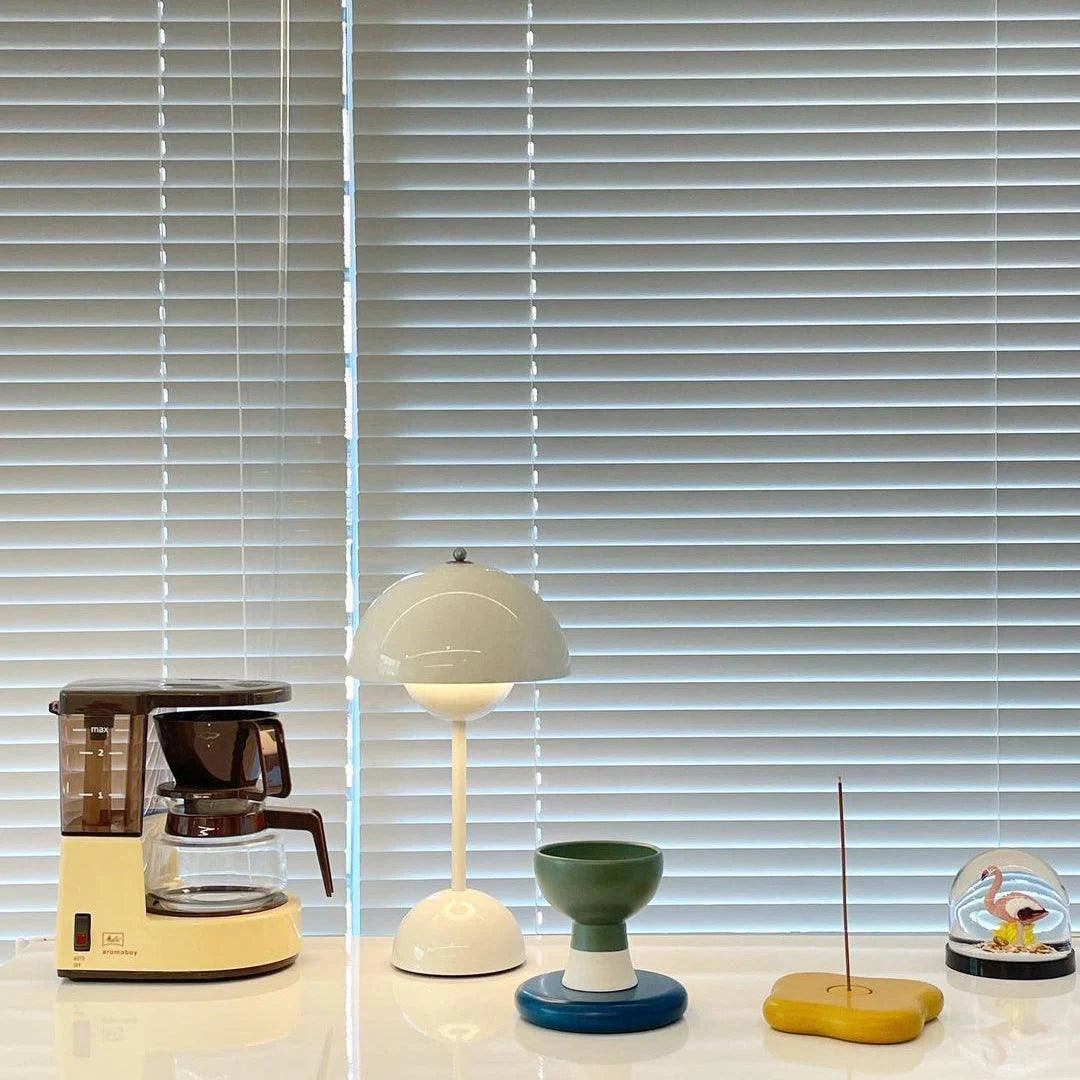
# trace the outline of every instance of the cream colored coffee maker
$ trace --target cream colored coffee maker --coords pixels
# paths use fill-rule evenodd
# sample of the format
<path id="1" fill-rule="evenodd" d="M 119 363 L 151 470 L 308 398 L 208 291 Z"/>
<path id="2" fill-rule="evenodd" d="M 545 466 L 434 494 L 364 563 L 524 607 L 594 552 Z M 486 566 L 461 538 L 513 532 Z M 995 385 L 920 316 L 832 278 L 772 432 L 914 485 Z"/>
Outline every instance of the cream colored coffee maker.
<path id="1" fill-rule="evenodd" d="M 276 971 L 292 963 L 300 949 L 300 902 L 286 892 L 284 849 L 278 830 L 301 829 L 313 837 L 327 896 L 333 889 L 322 819 L 317 811 L 266 807 L 266 797 L 287 797 L 291 784 L 283 730 L 278 716 L 259 707 L 290 699 L 289 684 L 269 681 L 142 681 L 86 680 L 68 684 L 49 708 L 60 717 L 61 841 L 56 947 L 58 974 L 71 979 L 218 979 Z M 147 796 L 147 758 L 162 758 L 173 776 Z"/>

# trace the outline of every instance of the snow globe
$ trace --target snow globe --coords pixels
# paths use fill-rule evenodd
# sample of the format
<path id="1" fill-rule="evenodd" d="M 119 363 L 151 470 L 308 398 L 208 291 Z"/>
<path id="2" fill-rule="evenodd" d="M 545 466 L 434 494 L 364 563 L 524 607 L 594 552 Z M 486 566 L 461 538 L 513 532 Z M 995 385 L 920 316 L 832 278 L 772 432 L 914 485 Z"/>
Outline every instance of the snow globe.
<path id="1" fill-rule="evenodd" d="M 971 975 L 999 979 L 1030 980 L 1057 978 L 1075 971 L 1067 891 L 1055 871 L 1040 857 L 1017 849 L 1000 848 L 981 852 L 966 863 L 955 877 L 950 893 L 950 928 L 945 960 L 949 968 Z"/>

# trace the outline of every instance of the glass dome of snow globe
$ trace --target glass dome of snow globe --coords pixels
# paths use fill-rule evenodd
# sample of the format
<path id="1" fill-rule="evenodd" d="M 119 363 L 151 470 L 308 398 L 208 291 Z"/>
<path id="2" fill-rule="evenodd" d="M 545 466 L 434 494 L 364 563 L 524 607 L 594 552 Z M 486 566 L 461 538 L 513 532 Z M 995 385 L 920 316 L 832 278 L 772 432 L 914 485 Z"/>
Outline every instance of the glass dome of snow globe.
<path id="1" fill-rule="evenodd" d="M 1018 849 L 1001 848 L 984 851 L 970 859 L 954 878 L 949 896 L 950 918 L 949 940 L 946 950 L 946 966 L 964 973 L 988 978 L 1029 980 L 1055 978 L 1070 974 L 1075 970 L 1067 892 L 1057 873 L 1040 857 Z"/>

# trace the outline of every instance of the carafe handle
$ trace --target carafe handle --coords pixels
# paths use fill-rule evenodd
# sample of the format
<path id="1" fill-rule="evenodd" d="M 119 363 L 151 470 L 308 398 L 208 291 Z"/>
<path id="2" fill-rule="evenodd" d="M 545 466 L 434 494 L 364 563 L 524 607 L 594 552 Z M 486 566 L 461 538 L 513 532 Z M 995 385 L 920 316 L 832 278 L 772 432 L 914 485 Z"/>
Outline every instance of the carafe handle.
<path id="1" fill-rule="evenodd" d="M 267 807 L 264 811 L 266 825 L 271 828 L 307 831 L 313 838 L 326 896 L 333 896 L 333 882 L 322 816 L 316 809 L 287 809 Z"/>
<path id="2" fill-rule="evenodd" d="M 275 717 L 254 721 L 258 736 L 257 743 L 265 796 L 287 798 L 291 791 L 291 778 L 285 746 L 284 734 L 281 722 Z"/>

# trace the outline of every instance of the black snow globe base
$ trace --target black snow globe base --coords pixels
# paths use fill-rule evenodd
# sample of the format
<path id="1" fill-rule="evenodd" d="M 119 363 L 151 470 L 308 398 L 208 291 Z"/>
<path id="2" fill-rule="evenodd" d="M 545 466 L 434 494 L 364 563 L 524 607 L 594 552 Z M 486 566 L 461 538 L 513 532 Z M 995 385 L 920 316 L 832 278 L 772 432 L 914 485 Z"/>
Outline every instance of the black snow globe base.
<path id="1" fill-rule="evenodd" d="M 945 964 L 953 970 L 977 977 L 1010 980 L 1042 980 L 1062 977 L 1075 972 L 1075 956 L 1071 942 L 1068 896 L 1063 884 L 1053 869 L 1039 857 L 1017 849 L 994 849 L 976 855 L 956 875 L 950 893 L 950 927 Z"/>

